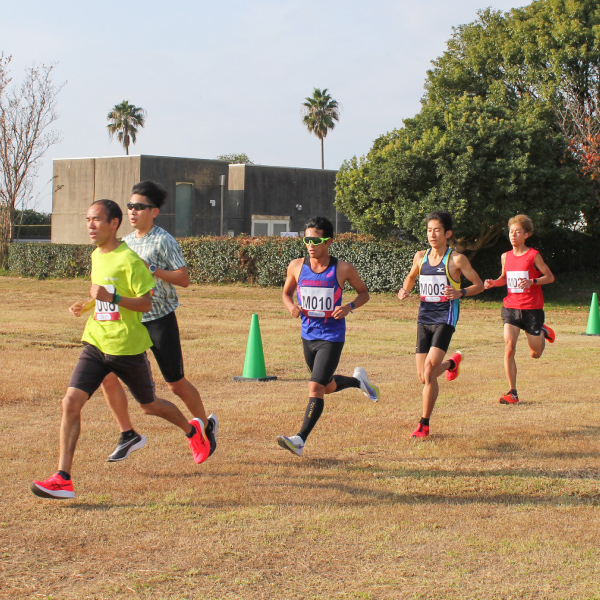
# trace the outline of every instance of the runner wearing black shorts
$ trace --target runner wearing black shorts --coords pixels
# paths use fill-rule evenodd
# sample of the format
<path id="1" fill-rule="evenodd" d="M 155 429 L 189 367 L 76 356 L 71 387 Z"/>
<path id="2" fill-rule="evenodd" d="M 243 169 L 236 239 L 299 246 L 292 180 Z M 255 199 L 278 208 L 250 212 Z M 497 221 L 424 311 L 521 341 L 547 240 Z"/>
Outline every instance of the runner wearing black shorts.
<path id="1" fill-rule="evenodd" d="M 93 314 L 87 321 L 82 338 L 84 346 L 62 402 L 58 472 L 44 481 L 33 481 L 31 491 L 37 496 L 54 499 L 71 498 L 75 495 L 71 478 L 72 463 L 81 426 L 81 412 L 86 402 L 101 384 L 107 375 L 111 373 L 123 378 L 145 414 L 158 416 L 181 428 L 186 435 L 196 463 L 204 461 L 210 452 L 210 444 L 205 435 L 203 422 L 193 418 L 189 423 L 176 405 L 156 397 L 146 352 L 151 343 L 148 332 L 141 322 L 141 313 L 149 311 L 152 307 L 151 292 L 154 283 L 151 275 L 141 259 L 116 237 L 122 218 L 122 211 L 116 203 L 110 200 L 98 200 L 91 205 L 87 212 L 87 227 L 92 241 L 97 247 L 92 254 L 90 301 L 74 303 L 68 310 L 77 317 L 94 308 Z"/>
<path id="2" fill-rule="evenodd" d="M 485 279 L 485 289 L 506 285 L 508 293 L 504 300 L 501 315 L 504 326 L 505 351 L 504 356 L 504 367 L 510 390 L 499 397 L 500 404 L 515 405 L 519 403 L 517 388 L 517 368 L 515 357 L 517 340 L 522 329 L 526 332 L 530 356 L 538 360 L 544 352 L 546 340 L 552 344 L 555 339 L 554 331 L 545 323 L 544 302 L 541 286 L 554 282 L 554 276 L 538 251 L 526 246 L 526 242 L 533 232 L 533 223 L 527 215 L 517 215 L 508 221 L 510 243 L 514 248 L 501 256 L 502 272 L 498 279 Z"/>
<path id="3" fill-rule="evenodd" d="M 193 417 L 203 422 L 211 446 L 210 455 L 215 451 L 217 442 L 218 419 L 214 413 L 207 417 L 201 397 L 197 389 L 185 376 L 179 329 L 175 312 L 179 304 L 176 286 L 188 287 L 190 280 L 184 257 L 179 244 L 168 232 L 153 224 L 167 198 L 167 192 L 155 182 L 148 180 L 133 185 L 130 201 L 127 205 L 129 222 L 135 231 L 122 238 L 124 242 L 143 259 L 154 279 L 152 310 L 142 316 L 142 322 L 149 332 L 152 343 L 151 349 L 166 383 L 171 391 L 182 400 Z M 146 437 L 135 431 L 128 412 L 127 397 L 117 378 L 110 374 L 102 384 L 102 390 L 120 429 L 121 435 L 116 447 L 107 460 L 111 462 L 123 461 L 134 451 L 146 445 Z"/>
<path id="4" fill-rule="evenodd" d="M 278 445 L 298 456 L 302 456 L 307 438 L 319 419 L 324 409 L 324 396 L 348 388 L 358 388 L 373 401 L 379 401 L 379 389 L 369 381 L 365 370 L 358 366 L 351 377 L 335 374 L 345 341 L 345 317 L 355 309 L 365 304 L 369 299 L 368 290 L 354 266 L 329 255 L 329 248 L 333 240 L 333 226 L 329 220 L 323 217 L 313 217 L 305 224 L 304 241 L 309 256 L 291 261 L 288 267 L 282 295 L 283 302 L 293 318 L 301 317 L 301 335 L 306 362 L 312 374 L 308 385 L 309 399 L 302 426 L 297 435 L 289 436 L 280 435 L 277 439 Z M 357 293 L 356 299 L 348 304 L 342 303 L 342 291 L 347 281 Z M 294 293 L 297 297 L 298 304 L 294 304 Z"/>
<path id="5" fill-rule="evenodd" d="M 422 398 L 423 409 L 422 418 L 410 437 L 423 438 L 428 437 L 430 417 L 439 393 L 438 377 L 444 372 L 450 382 L 458 376 L 463 355 L 456 351 L 449 360 L 444 360 L 452 338 L 459 315 L 459 299 L 477 294 L 483 290 L 482 282 L 466 257 L 451 250 L 448 245 L 452 235 L 452 219 L 449 213 L 442 211 L 436 211 L 427 216 L 427 233 L 430 249 L 417 252 L 414 257 L 412 267 L 397 297 L 402 300 L 408 297 L 418 278 L 421 301 L 417 324 L 416 366 L 419 379 L 424 386 Z M 466 288 L 461 288 L 460 283 L 462 274 L 473 284 Z"/>

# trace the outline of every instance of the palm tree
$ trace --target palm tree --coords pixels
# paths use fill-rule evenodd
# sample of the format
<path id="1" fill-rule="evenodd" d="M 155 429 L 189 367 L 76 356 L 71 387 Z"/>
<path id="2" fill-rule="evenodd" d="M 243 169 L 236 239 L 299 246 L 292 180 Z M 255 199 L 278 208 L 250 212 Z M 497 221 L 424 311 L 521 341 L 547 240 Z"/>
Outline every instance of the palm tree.
<path id="1" fill-rule="evenodd" d="M 115 105 L 108 114 L 107 118 L 109 122 L 107 126 L 111 140 L 116 133 L 118 141 L 124 146 L 127 156 L 130 143 L 135 144 L 138 127 L 144 127 L 145 123 L 146 111 L 129 103 L 126 99 L 122 103 Z"/>
<path id="2" fill-rule="evenodd" d="M 314 87 L 314 92 L 312 97 L 307 97 L 303 105 L 303 113 L 302 122 L 308 128 L 309 132 L 313 133 L 321 140 L 321 168 L 324 169 L 324 139 L 330 129 L 334 129 L 335 125 L 335 121 L 339 121 L 339 117 L 338 102 L 331 97 L 326 88 L 322 90 Z"/>

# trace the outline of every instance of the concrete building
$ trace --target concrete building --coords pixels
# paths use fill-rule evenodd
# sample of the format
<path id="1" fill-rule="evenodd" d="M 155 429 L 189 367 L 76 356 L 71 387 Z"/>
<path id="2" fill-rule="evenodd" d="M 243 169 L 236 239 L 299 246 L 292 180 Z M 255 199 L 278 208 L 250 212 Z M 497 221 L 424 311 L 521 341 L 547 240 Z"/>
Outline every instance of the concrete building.
<path id="1" fill-rule="evenodd" d="M 88 207 L 95 199 L 108 198 L 117 202 L 125 212 L 132 186 L 139 181 L 149 179 L 159 182 L 170 194 L 156 222 L 176 237 L 204 235 L 240 235 L 277 235 L 285 231 L 301 231 L 307 218 L 316 214 L 328 217 L 337 227 L 338 233 L 350 231 L 351 225 L 347 218 L 336 211 L 334 205 L 336 171 L 328 170 L 229 164 L 224 161 L 140 155 L 100 158 L 54 159 L 53 164 L 54 183 L 53 188 L 52 243 L 89 243 L 84 217 Z M 131 228 L 125 218 L 120 230 L 121 237 L 130 232 Z"/>

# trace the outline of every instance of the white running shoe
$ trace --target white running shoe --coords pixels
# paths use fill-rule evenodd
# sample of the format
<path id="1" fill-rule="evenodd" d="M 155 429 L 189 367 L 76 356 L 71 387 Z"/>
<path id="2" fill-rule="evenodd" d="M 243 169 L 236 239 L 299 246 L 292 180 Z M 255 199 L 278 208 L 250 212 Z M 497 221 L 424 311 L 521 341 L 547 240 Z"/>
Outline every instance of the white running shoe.
<path id="1" fill-rule="evenodd" d="M 352 376 L 360 381 L 360 388 L 363 393 L 370 399 L 375 402 L 379 401 L 380 395 L 379 388 L 369 381 L 366 371 L 361 367 L 356 367 Z"/>
<path id="2" fill-rule="evenodd" d="M 305 443 L 300 436 L 296 435 L 289 437 L 279 435 L 277 438 L 278 445 L 282 448 L 290 451 L 298 456 L 302 456 L 304 448 Z"/>

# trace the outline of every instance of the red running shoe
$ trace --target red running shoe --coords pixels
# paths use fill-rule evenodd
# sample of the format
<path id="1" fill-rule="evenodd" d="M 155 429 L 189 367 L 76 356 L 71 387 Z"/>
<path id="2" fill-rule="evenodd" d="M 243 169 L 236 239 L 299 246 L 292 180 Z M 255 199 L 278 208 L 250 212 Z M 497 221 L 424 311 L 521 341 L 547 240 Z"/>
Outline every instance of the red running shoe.
<path id="1" fill-rule="evenodd" d="M 550 343 L 554 343 L 555 339 L 555 335 L 554 331 L 547 325 L 545 323 L 542 327 L 542 331 L 544 335 L 546 340 Z"/>
<path id="2" fill-rule="evenodd" d="M 460 370 L 460 364 L 462 360 L 462 355 L 460 351 L 456 351 L 450 358 L 454 361 L 455 365 L 454 369 L 448 369 L 445 374 L 447 381 L 451 381 L 457 378 L 459 374 Z"/>
<path id="3" fill-rule="evenodd" d="M 416 438 L 426 438 L 429 434 L 429 426 L 419 423 L 419 424 L 415 430 L 411 435 L 411 437 Z"/>
<path id="4" fill-rule="evenodd" d="M 44 481 L 33 481 L 30 486 L 31 491 L 37 496 L 44 498 L 59 499 L 73 498 L 75 495 L 71 480 L 65 480 L 60 474 L 56 473 L 53 476 Z"/>
<path id="5" fill-rule="evenodd" d="M 499 402 L 502 404 L 518 404 L 519 400 L 518 395 L 514 394 L 509 391 L 504 395 L 500 397 Z"/>
<path id="6" fill-rule="evenodd" d="M 206 436 L 203 422 L 198 418 L 194 418 L 189 422 L 196 430 L 192 438 L 188 438 L 188 442 L 193 454 L 194 460 L 198 465 L 203 462 L 209 457 L 210 451 L 210 443 Z"/>

